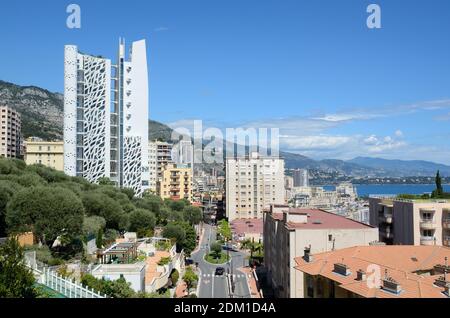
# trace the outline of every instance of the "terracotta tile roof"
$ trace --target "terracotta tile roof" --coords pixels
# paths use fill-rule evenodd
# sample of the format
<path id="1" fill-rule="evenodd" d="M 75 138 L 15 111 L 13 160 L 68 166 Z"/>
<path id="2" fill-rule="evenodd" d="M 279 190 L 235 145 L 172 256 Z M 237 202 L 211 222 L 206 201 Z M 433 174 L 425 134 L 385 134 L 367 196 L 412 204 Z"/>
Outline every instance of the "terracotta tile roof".
<path id="1" fill-rule="evenodd" d="M 274 219 L 277 220 L 282 221 L 283 219 L 283 213 L 273 213 L 271 214 Z"/>
<path id="2" fill-rule="evenodd" d="M 146 263 L 146 267 L 145 284 L 151 284 L 154 278 L 160 277 L 162 273 L 157 271 L 158 263 L 162 258 L 166 257 L 170 257 L 170 253 L 166 251 L 156 251 L 154 256 L 148 257 L 147 256 Z"/>
<path id="3" fill-rule="evenodd" d="M 313 255 L 313 261 L 308 263 L 301 257 L 294 258 L 297 264 L 296 269 L 311 275 L 319 275 L 339 283 L 340 287 L 364 297 L 389 298 L 445 298 L 444 289 L 434 285 L 435 280 L 442 275 L 431 272 L 435 265 L 444 264 L 445 257 L 450 257 L 450 248 L 439 246 L 359 246 Z M 379 265 L 381 278 L 385 278 L 385 273 L 400 284 L 402 291 L 398 294 L 392 293 L 379 288 L 368 288 L 368 281 L 360 281 L 356 280 L 358 270 L 368 271 L 370 265 Z M 344 263 L 350 270 L 351 274 L 347 277 L 334 272 L 334 263 Z"/>

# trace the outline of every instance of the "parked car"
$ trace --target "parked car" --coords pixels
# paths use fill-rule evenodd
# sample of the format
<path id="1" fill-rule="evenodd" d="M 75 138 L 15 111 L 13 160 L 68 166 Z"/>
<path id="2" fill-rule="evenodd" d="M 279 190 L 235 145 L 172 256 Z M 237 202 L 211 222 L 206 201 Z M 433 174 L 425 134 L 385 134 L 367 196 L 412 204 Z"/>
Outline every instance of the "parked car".
<path id="1" fill-rule="evenodd" d="M 215 275 L 222 276 L 224 274 L 225 270 L 223 267 L 217 267 L 215 271 Z"/>
<path id="2" fill-rule="evenodd" d="M 188 258 L 185 259 L 185 264 L 187 265 L 191 265 L 195 263 L 194 262 L 192 259 Z"/>
<path id="3" fill-rule="evenodd" d="M 228 245 L 224 244 L 223 246 L 222 244 L 222 249 L 225 250 L 235 251 L 236 249 L 235 245 L 229 244 Z"/>

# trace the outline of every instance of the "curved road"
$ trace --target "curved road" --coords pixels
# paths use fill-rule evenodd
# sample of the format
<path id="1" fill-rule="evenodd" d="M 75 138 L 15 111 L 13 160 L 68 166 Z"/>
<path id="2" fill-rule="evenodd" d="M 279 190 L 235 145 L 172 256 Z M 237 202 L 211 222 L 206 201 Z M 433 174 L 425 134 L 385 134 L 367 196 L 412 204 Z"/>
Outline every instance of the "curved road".
<path id="1" fill-rule="evenodd" d="M 193 261 L 199 264 L 200 276 L 198 289 L 199 289 L 198 298 L 249 298 L 251 297 L 245 274 L 238 270 L 238 268 L 245 266 L 246 254 L 240 251 L 230 251 L 231 261 L 226 264 L 220 265 L 214 265 L 209 263 L 204 260 L 204 256 L 209 252 L 210 244 L 216 241 L 216 228 L 210 225 L 206 224 L 204 226 L 204 234 L 201 241 L 199 250 L 193 253 L 192 256 Z M 221 276 L 215 276 L 215 269 L 218 267 L 224 267 L 227 272 Z"/>

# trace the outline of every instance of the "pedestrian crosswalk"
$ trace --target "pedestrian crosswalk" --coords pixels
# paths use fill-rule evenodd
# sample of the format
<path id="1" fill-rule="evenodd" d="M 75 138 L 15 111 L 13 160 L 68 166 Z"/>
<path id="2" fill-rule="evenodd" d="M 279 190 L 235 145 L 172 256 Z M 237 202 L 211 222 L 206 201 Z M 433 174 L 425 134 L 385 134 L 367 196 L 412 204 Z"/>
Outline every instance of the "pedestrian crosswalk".
<path id="1" fill-rule="evenodd" d="M 224 277 L 224 275 L 207 274 L 202 274 L 201 276 L 205 278 L 218 277 Z M 233 274 L 233 279 L 240 278 L 242 278 L 246 276 L 243 274 Z M 228 274 L 225 275 L 228 276 Z"/>

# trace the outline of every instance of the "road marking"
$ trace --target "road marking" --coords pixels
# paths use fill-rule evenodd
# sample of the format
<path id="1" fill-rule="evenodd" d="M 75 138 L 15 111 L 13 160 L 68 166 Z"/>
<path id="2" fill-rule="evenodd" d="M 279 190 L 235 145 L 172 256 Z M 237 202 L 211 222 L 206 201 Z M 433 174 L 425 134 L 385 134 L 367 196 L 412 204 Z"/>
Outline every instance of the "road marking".
<path id="1" fill-rule="evenodd" d="M 212 287 L 211 298 L 214 298 L 214 271 L 212 274 L 212 285 L 211 283 Z"/>

